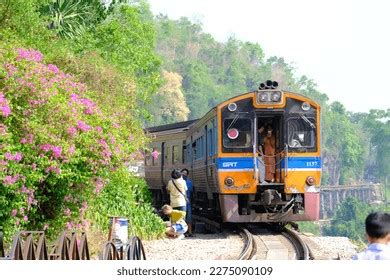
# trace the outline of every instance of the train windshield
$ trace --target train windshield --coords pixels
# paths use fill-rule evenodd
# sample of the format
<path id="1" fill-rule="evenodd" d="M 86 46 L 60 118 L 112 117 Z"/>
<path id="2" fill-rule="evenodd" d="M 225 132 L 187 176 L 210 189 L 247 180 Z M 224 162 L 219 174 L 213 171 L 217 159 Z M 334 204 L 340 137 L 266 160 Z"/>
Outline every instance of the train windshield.
<path id="1" fill-rule="evenodd" d="M 291 149 L 298 149 L 296 150 L 305 149 L 310 149 L 315 148 L 316 143 L 315 138 L 315 132 L 316 128 L 314 124 L 315 120 L 311 118 L 293 118 L 288 120 L 288 144 Z"/>
<path id="2" fill-rule="evenodd" d="M 224 119 L 223 125 L 224 129 L 223 132 L 223 145 L 225 148 L 236 149 L 244 149 L 251 148 L 252 144 L 252 120 L 248 118 L 241 118 L 237 117 Z"/>

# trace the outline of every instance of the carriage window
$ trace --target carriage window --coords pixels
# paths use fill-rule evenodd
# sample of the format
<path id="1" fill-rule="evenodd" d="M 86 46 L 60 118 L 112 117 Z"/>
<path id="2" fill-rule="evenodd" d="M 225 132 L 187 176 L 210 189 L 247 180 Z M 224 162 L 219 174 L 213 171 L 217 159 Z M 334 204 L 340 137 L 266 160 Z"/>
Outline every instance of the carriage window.
<path id="1" fill-rule="evenodd" d="M 288 144 L 290 148 L 300 150 L 300 149 L 315 148 L 316 143 L 315 138 L 316 133 L 315 122 L 314 118 L 295 118 L 288 121 Z"/>
<path id="2" fill-rule="evenodd" d="M 208 152 L 208 156 L 212 156 L 214 152 L 212 151 L 214 150 L 213 147 L 213 130 L 211 129 L 208 130 L 207 146 Z"/>
<path id="3" fill-rule="evenodd" d="M 164 159 L 164 165 L 169 165 L 170 163 L 169 164 L 169 159 L 170 147 L 166 146 L 165 148 Z"/>
<path id="4" fill-rule="evenodd" d="M 174 164 L 179 163 L 180 157 L 179 151 L 179 147 L 180 146 L 176 145 L 172 147 L 172 163 Z"/>
<path id="5" fill-rule="evenodd" d="M 152 161 L 153 157 L 152 158 L 151 152 L 150 152 L 146 150 L 145 151 L 145 164 L 146 166 L 150 166 L 152 165 Z"/>
<path id="6" fill-rule="evenodd" d="M 224 123 L 223 138 L 223 146 L 227 148 L 250 148 L 252 144 L 252 120 L 247 118 L 231 118 L 229 119 L 225 119 L 223 125 Z"/>

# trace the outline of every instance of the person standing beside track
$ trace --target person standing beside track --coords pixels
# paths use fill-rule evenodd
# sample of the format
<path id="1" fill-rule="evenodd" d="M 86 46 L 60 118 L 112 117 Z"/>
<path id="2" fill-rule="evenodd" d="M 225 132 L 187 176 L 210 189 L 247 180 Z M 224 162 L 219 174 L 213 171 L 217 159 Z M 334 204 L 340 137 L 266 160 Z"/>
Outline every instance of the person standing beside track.
<path id="1" fill-rule="evenodd" d="M 357 260 L 390 260 L 390 213 L 384 213 L 376 212 L 368 215 L 365 221 L 367 238 L 369 245 L 367 249 L 355 255 L 352 259 Z"/>
<path id="2" fill-rule="evenodd" d="M 171 181 L 170 179 L 167 185 L 167 191 L 169 192 L 170 198 L 170 204 L 174 210 L 178 210 L 181 211 L 186 212 L 187 197 L 186 196 L 187 187 L 186 182 L 182 177 L 182 175 L 179 169 L 174 169 L 171 173 Z"/>
<path id="3" fill-rule="evenodd" d="M 186 212 L 186 219 L 185 219 L 188 226 L 188 231 L 187 236 L 191 237 L 193 236 L 192 227 L 192 211 L 191 200 L 193 192 L 193 185 L 192 181 L 188 178 L 189 172 L 189 170 L 185 168 L 181 170 L 181 173 L 183 178 L 186 182 L 187 188 L 186 197 L 187 195 Z"/>

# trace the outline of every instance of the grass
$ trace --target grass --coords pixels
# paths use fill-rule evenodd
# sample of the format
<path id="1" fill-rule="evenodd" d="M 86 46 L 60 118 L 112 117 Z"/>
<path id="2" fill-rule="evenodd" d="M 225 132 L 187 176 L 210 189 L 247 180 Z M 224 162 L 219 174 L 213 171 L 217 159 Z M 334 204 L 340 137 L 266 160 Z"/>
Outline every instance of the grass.
<path id="1" fill-rule="evenodd" d="M 317 236 L 321 236 L 321 231 L 320 226 L 318 222 L 305 221 L 303 222 L 297 222 L 297 223 L 299 226 L 300 231 L 305 233 L 311 233 Z"/>

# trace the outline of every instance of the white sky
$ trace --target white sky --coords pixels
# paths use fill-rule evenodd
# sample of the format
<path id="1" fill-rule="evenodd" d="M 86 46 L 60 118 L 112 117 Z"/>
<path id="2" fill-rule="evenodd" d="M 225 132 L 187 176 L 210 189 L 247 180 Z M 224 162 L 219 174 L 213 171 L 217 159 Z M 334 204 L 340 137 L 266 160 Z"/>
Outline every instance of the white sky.
<path id="1" fill-rule="evenodd" d="M 384 0 L 316 0 L 172 0 L 149 0 L 153 14 L 165 14 L 173 20 L 185 16 L 194 21 L 201 21 L 204 31 L 211 34 L 219 41 L 224 42 L 229 36 L 233 35 L 240 40 L 260 43 L 267 57 L 275 55 L 284 57 L 288 63 L 293 63 L 297 70 L 298 75 L 306 75 L 317 83 L 320 90 L 328 95 L 331 101 L 337 100 L 342 102 L 348 110 L 367 112 L 370 108 L 385 109 L 390 108 L 390 87 L 388 83 L 390 79 L 390 1 Z"/>

